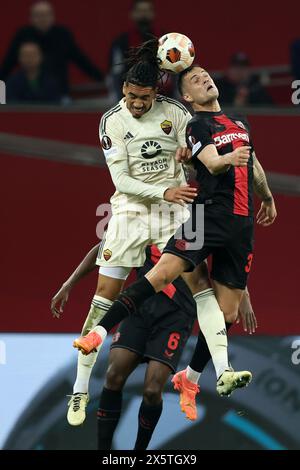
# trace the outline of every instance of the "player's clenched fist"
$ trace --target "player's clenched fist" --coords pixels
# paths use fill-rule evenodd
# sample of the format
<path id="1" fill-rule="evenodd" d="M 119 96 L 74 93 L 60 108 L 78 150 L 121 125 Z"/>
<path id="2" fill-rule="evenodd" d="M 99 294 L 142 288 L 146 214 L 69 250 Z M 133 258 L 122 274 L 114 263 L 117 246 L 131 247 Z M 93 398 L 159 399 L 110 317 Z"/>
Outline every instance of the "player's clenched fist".
<path id="1" fill-rule="evenodd" d="M 250 157 L 250 146 L 243 146 L 236 149 L 225 157 L 229 158 L 228 159 L 228 164 L 239 167 L 247 166 L 248 161 Z"/>
<path id="2" fill-rule="evenodd" d="M 177 162 L 183 163 L 187 163 L 191 160 L 192 154 L 191 150 L 186 147 L 179 147 L 176 152 L 176 154 L 175 158 Z"/>

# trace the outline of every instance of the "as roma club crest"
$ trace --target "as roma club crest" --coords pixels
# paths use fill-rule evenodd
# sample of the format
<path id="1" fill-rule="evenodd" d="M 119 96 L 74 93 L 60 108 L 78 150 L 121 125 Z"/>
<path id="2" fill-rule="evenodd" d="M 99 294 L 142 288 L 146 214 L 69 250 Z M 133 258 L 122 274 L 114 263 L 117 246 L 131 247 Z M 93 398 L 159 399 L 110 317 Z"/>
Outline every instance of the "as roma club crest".
<path id="1" fill-rule="evenodd" d="M 165 120 L 165 121 L 161 123 L 161 127 L 164 132 L 168 135 L 171 133 L 172 127 L 172 122 L 167 120 Z"/>
<path id="2" fill-rule="evenodd" d="M 106 261 L 107 261 L 111 258 L 112 254 L 112 251 L 108 249 L 106 249 L 105 251 L 104 249 L 103 256 Z"/>

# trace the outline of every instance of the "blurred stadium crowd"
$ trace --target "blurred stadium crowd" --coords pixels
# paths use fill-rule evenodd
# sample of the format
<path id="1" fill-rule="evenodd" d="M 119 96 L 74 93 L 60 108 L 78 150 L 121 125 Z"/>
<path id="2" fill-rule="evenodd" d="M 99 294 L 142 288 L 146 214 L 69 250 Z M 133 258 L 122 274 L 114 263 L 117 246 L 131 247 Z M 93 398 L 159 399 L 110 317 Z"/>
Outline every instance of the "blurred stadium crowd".
<path id="1" fill-rule="evenodd" d="M 105 99 L 108 105 L 121 98 L 122 83 L 125 70 L 124 60 L 129 49 L 148 39 L 153 35 L 160 36 L 165 33 L 163 21 L 156 13 L 155 3 L 151 0 L 133 0 L 128 13 L 131 26 L 115 37 L 110 46 L 109 61 L 105 71 L 90 59 L 89 52 L 82 48 L 76 38 L 77 32 L 69 29 L 68 25 L 61 25 L 51 1 L 39 0 L 33 3 L 28 12 L 27 24 L 16 30 L 4 55 L 0 59 L 0 79 L 6 82 L 8 104 L 24 103 L 37 104 L 68 104 L 78 99 L 69 72 L 70 64 L 74 64 L 87 76 L 94 91 L 89 97 L 93 98 L 101 96 Z M 287 64 L 278 68 L 256 67 L 249 56 L 243 51 L 233 50 L 226 70 L 212 72 L 221 93 L 222 104 L 238 107 L 255 106 L 275 106 L 280 104 L 268 90 L 270 83 L 279 87 L 289 87 L 293 77 L 300 80 L 300 38 L 291 44 L 286 44 L 287 56 Z M 162 92 L 176 97 L 175 79 L 169 77 L 162 86 Z"/>

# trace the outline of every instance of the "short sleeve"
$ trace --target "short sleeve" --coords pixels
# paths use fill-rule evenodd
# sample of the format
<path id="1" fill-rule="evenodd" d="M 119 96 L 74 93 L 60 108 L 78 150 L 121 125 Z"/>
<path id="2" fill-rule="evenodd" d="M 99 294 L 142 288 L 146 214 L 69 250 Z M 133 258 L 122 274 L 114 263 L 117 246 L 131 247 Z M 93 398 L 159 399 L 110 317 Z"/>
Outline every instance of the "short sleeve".
<path id="1" fill-rule="evenodd" d="M 186 132 L 186 139 L 188 147 L 192 152 L 192 158 L 195 159 L 206 146 L 211 144 L 215 146 L 215 143 L 209 128 L 205 121 L 201 120 L 196 120 L 198 121 L 193 121 L 188 124 Z"/>

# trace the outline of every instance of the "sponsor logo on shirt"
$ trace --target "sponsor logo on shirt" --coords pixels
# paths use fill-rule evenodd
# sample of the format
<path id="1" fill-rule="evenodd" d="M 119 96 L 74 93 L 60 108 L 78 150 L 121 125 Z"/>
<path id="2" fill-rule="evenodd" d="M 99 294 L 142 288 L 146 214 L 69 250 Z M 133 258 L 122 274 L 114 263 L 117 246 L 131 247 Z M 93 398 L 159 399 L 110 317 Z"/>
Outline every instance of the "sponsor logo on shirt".
<path id="1" fill-rule="evenodd" d="M 162 148 L 160 144 L 156 142 L 151 140 L 144 143 L 143 147 L 142 145 L 141 153 L 143 157 L 143 158 L 148 159 L 153 158 L 157 156 L 162 152 Z"/>
<path id="2" fill-rule="evenodd" d="M 141 168 L 143 173 L 154 172 L 165 170 L 169 168 L 169 166 L 167 158 L 161 158 L 163 159 L 159 159 L 152 162 L 148 162 L 142 163 Z"/>
<path id="3" fill-rule="evenodd" d="M 167 120 L 166 120 L 162 122 L 161 125 L 162 130 L 168 135 L 171 133 L 172 127 L 172 122 Z"/>
<path id="4" fill-rule="evenodd" d="M 248 142 L 249 144 L 249 137 L 248 133 L 231 133 L 229 134 L 222 134 L 224 135 L 214 137 L 214 139 L 216 147 L 219 147 L 230 143 L 234 141 L 235 140 L 243 140 Z"/>

